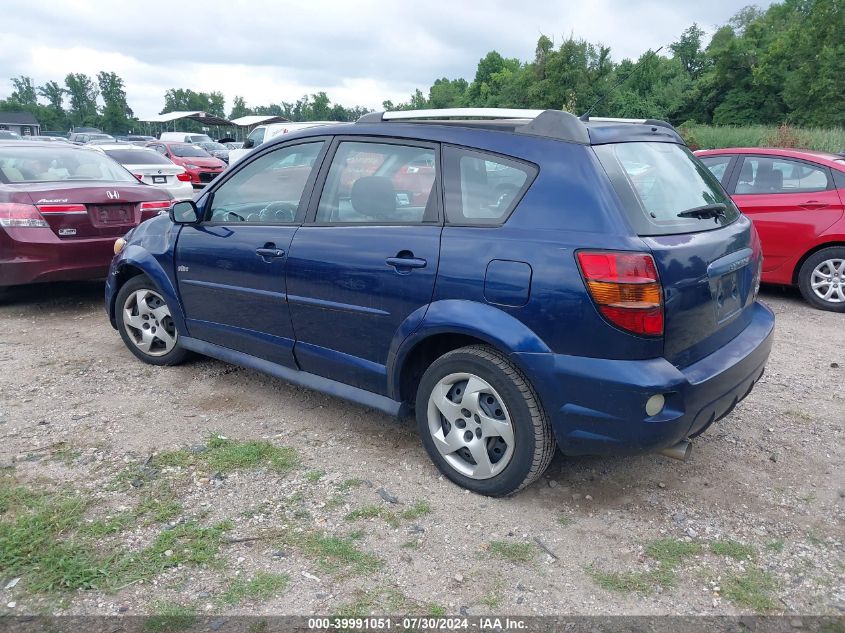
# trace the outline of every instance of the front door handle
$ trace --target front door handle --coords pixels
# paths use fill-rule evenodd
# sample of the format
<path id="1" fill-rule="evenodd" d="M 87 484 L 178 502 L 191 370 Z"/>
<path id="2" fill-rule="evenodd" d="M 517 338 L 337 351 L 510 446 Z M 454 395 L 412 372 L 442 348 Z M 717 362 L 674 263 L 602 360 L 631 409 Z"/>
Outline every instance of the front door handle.
<path id="1" fill-rule="evenodd" d="M 427 261 L 425 259 L 413 257 L 390 257 L 385 260 L 388 265 L 393 267 L 400 271 L 416 268 L 423 268 L 427 265 Z"/>
<path id="2" fill-rule="evenodd" d="M 256 249 L 255 253 L 266 260 L 284 257 L 286 251 L 276 248 L 269 248 L 265 247 Z"/>
<path id="3" fill-rule="evenodd" d="M 826 203 L 812 200 L 806 202 L 798 205 L 803 209 L 812 210 L 824 208 L 830 206 Z"/>

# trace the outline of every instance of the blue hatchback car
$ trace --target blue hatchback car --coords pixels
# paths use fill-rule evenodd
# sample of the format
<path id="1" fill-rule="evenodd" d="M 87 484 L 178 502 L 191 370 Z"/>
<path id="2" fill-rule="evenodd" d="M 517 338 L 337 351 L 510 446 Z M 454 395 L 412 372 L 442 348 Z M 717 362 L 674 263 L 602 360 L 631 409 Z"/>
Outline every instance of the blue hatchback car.
<path id="1" fill-rule="evenodd" d="M 685 459 L 691 439 L 731 411 L 761 377 L 771 348 L 774 314 L 757 300 L 762 254 L 753 226 L 667 122 L 580 118 L 561 111 L 471 109 L 373 113 L 350 125 L 315 127 L 268 142 L 214 180 L 196 201 L 176 202 L 168 215 L 146 221 L 117 242 L 106 289 L 106 312 L 128 347 L 141 361 L 173 366 L 194 352 L 247 367 L 397 415 L 414 412 L 423 444 L 438 468 L 457 484 L 492 497 L 513 493 L 540 477 L 558 446 L 566 455 L 660 453 Z"/>

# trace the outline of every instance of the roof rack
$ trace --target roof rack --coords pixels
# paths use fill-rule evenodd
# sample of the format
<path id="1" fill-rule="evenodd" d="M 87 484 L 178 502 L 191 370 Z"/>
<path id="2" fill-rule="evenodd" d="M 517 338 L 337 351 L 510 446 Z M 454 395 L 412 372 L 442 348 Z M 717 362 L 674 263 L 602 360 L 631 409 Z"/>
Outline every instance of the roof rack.
<path id="1" fill-rule="evenodd" d="M 587 124 L 592 122 L 614 124 L 612 123 L 643 124 L 667 128 L 675 132 L 670 123 L 653 119 L 633 119 L 594 117 L 583 120 L 568 112 L 557 110 L 490 108 L 446 108 L 376 112 L 371 112 L 359 118 L 355 123 L 409 122 L 451 125 L 462 124 L 476 126 L 496 124 L 500 126 L 513 122 L 512 131 L 522 134 L 547 137 L 584 144 L 591 144 Z"/>

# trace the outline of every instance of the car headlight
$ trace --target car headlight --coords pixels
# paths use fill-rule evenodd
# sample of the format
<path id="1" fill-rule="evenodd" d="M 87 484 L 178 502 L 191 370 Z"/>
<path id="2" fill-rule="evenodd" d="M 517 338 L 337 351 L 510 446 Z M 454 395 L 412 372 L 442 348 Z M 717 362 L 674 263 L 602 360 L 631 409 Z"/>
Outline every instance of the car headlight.
<path id="1" fill-rule="evenodd" d="M 126 240 L 122 237 L 117 239 L 114 243 L 114 247 L 113 248 L 115 256 L 122 251 L 126 244 Z"/>

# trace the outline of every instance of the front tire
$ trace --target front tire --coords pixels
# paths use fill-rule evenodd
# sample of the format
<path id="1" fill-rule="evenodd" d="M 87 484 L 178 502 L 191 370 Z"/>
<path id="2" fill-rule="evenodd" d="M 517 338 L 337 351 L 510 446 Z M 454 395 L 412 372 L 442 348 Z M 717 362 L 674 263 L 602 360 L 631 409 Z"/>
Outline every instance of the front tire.
<path id="1" fill-rule="evenodd" d="M 815 307 L 824 310 L 838 312 L 845 312 L 845 247 L 829 247 L 821 250 L 808 257 L 801 267 L 798 276 L 799 288 L 806 301 Z"/>
<path id="2" fill-rule="evenodd" d="M 171 366 L 183 362 L 190 353 L 181 346 L 170 309 L 162 295 L 151 281 L 146 276 L 140 275 L 129 280 L 119 291 L 115 303 L 116 321 L 120 335 L 128 349 L 137 357 L 145 363 L 161 366 Z"/>
<path id="3" fill-rule="evenodd" d="M 477 345 L 458 349 L 441 356 L 428 367 L 419 384 L 416 401 L 416 417 L 419 434 L 430 457 L 441 472 L 456 484 L 480 494 L 497 497 L 511 494 L 529 485 L 541 476 L 548 466 L 554 454 L 555 444 L 546 416 L 531 385 L 517 368 L 493 348 Z"/>

